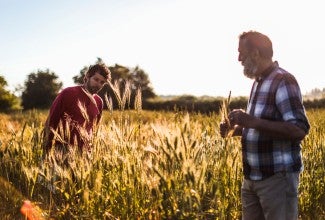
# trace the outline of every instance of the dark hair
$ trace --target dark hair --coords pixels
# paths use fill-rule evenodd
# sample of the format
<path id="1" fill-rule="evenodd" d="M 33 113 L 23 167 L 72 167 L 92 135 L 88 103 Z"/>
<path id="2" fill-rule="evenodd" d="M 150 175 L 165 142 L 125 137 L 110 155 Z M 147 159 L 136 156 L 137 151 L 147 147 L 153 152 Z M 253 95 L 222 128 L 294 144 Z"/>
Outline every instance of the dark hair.
<path id="1" fill-rule="evenodd" d="M 262 57 L 265 58 L 272 58 L 273 56 L 273 50 L 272 43 L 268 36 L 265 35 L 259 32 L 253 31 L 249 31 L 247 32 L 243 32 L 239 37 L 240 40 L 246 40 L 246 45 L 249 50 L 257 49 Z"/>
<path id="2" fill-rule="evenodd" d="M 87 77 L 91 77 L 97 72 L 105 78 L 105 79 L 110 80 L 111 76 L 111 73 L 108 67 L 103 63 L 96 63 L 98 64 L 92 65 L 90 66 L 86 74 Z"/>

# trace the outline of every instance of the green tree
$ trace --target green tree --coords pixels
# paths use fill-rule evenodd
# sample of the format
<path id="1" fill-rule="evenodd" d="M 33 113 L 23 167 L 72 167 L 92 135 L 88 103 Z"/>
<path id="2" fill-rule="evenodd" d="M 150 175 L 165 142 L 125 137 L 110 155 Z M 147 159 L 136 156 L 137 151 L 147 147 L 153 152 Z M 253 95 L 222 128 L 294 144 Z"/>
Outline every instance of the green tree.
<path id="1" fill-rule="evenodd" d="M 130 70 L 129 73 L 129 80 L 131 81 L 132 91 L 136 91 L 137 88 L 141 88 L 142 96 L 144 100 L 149 99 L 147 98 L 152 98 L 156 97 L 156 95 L 153 90 L 153 88 L 149 79 L 148 75 L 138 66 L 136 66 L 136 67 Z"/>
<path id="2" fill-rule="evenodd" d="M 62 82 L 58 82 L 58 76 L 53 72 L 48 69 L 44 70 L 46 71 L 39 70 L 35 73 L 29 74 L 27 79 L 25 83 L 24 91 L 22 93 L 22 105 L 25 110 L 30 109 L 36 108 L 41 109 L 45 109 L 50 107 L 53 101 L 62 87 Z"/>
<path id="3" fill-rule="evenodd" d="M 11 110 L 16 110 L 21 108 L 20 103 L 20 99 L 17 97 L 12 93 L 5 88 L 8 86 L 7 82 L 3 76 L 0 76 L 0 111 L 5 112 Z"/>
<path id="4" fill-rule="evenodd" d="M 148 76 L 142 69 L 137 66 L 134 68 L 130 68 L 117 64 L 114 66 L 110 66 L 109 68 L 111 72 L 111 81 L 114 85 L 118 84 L 120 92 L 122 97 L 126 89 L 125 86 L 128 85 L 130 90 L 130 99 L 132 103 L 127 103 L 130 105 L 134 105 L 133 100 L 135 100 L 136 92 L 139 87 L 141 91 L 141 97 L 144 103 L 150 98 L 156 97 L 152 87 Z M 99 93 L 101 96 L 106 94 L 110 97 L 112 97 L 114 107 L 116 107 L 117 100 L 116 100 L 114 92 L 110 86 L 105 86 Z"/>

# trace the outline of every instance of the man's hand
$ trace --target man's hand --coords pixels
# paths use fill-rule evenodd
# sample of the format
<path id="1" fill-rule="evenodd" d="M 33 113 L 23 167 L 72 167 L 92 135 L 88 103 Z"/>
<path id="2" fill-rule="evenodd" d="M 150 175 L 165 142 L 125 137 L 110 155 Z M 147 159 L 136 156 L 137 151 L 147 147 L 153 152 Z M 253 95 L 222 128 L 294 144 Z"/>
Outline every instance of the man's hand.
<path id="1" fill-rule="evenodd" d="M 244 110 L 240 109 L 235 109 L 231 111 L 228 116 L 229 117 L 230 125 L 233 126 L 238 125 L 242 127 L 251 127 L 251 126 L 255 119 L 256 118 L 246 113 Z"/>
<path id="2" fill-rule="evenodd" d="M 221 138 L 222 137 L 224 138 L 227 137 L 228 134 L 231 129 L 231 128 L 230 124 L 224 121 L 222 122 L 221 122 L 219 126 Z"/>

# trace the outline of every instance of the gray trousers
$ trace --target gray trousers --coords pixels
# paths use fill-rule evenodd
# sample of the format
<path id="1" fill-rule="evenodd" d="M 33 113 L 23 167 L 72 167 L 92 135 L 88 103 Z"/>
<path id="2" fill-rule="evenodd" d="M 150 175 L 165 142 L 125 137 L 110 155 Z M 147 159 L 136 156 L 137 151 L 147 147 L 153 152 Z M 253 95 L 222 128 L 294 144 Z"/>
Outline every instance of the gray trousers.
<path id="1" fill-rule="evenodd" d="M 244 179 L 243 182 L 241 191 L 242 207 L 243 214 L 242 217 L 243 220 L 294 220 L 298 219 L 298 194 L 299 176 L 299 172 L 280 172 L 264 180 L 259 181 L 255 181 Z"/>

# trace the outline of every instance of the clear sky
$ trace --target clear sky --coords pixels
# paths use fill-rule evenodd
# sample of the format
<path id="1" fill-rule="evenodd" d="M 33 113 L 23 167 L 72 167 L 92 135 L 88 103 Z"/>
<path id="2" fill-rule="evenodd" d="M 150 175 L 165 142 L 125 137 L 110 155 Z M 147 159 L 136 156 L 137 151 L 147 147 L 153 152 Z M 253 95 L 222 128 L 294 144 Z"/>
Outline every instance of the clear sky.
<path id="1" fill-rule="evenodd" d="M 98 56 L 108 65 L 115 65 L 115 63 L 132 68 L 137 65 L 147 73 L 157 95 L 192 95 L 227 96 L 231 89 L 233 96 L 248 96 L 252 81 L 243 76 L 241 64 L 237 61 L 238 37 L 243 31 L 256 30 L 268 35 L 273 42 L 274 58 L 282 67 L 295 75 L 300 84 L 303 95 L 315 88 L 325 88 L 325 74 L 324 70 L 325 54 L 325 15 L 322 0 L 275 0 L 271 1 L 257 0 L 118 0 L 0 0 L 0 75 L 4 76 L 11 89 L 23 84 L 29 74 L 38 70 L 49 69 L 57 74 L 65 87 L 73 85 L 72 77 L 78 74 L 83 67 L 95 63 Z"/>

